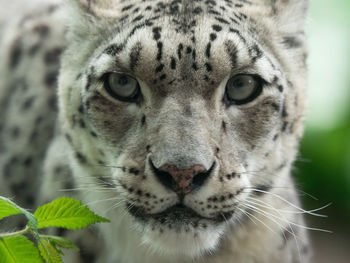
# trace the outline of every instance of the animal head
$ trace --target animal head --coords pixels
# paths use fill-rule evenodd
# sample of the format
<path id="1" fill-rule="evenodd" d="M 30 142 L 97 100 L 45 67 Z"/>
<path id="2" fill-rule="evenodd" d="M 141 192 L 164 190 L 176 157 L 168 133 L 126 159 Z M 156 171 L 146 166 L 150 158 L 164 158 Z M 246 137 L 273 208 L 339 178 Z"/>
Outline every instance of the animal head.
<path id="1" fill-rule="evenodd" d="M 248 1 L 192 1 L 186 0 L 164 1 L 70 1 L 67 6 L 67 49 L 63 57 L 59 86 L 61 124 L 73 151 L 72 163 L 88 180 L 109 189 L 112 194 L 120 198 L 127 213 L 145 232 L 144 241 L 156 250 L 168 253 L 182 253 L 192 258 L 215 248 L 221 235 L 225 234 L 228 225 L 234 224 L 241 213 L 240 204 L 250 195 L 259 195 L 268 190 L 281 178 L 288 175 L 302 131 L 305 89 L 305 48 L 303 31 L 307 1 L 302 0 Z"/>

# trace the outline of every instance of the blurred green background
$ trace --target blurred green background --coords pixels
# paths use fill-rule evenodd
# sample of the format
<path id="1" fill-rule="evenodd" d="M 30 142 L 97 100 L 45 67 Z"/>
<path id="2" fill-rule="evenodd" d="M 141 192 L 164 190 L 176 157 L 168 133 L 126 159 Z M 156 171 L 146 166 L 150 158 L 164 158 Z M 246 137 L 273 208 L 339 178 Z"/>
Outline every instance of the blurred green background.
<path id="1" fill-rule="evenodd" d="M 330 207 L 320 212 L 329 216 L 326 218 L 307 217 L 310 226 L 323 228 L 334 232 L 330 234 L 315 232 L 311 233 L 314 242 L 316 258 L 315 263 L 350 263 L 350 129 L 350 0 L 311 0 L 307 34 L 309 39 L 309 56 L 308 63 L 309 67 L 308 108 L 305 135 L 301 145 L 301 152 L 295 166 L 295 174 L 300 189 L 318 198 L 315 200 L 306 194 L 303 198 L 304 206 L 310 209 L 319 207 L 332 202 Z"/>

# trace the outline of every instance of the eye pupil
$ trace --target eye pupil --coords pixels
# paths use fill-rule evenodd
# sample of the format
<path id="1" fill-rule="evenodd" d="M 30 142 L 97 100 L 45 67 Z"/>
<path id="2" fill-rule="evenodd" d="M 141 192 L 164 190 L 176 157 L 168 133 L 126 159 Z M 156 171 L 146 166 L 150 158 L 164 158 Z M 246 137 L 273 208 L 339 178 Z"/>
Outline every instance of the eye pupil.
<path id="1" fill-rule="evenodd" d="M 124 75 L 120 77 L 118 81 L 118 84 L 121 85 L 127 85 L 129 81 L 128 82 L 128 78 Z"/>

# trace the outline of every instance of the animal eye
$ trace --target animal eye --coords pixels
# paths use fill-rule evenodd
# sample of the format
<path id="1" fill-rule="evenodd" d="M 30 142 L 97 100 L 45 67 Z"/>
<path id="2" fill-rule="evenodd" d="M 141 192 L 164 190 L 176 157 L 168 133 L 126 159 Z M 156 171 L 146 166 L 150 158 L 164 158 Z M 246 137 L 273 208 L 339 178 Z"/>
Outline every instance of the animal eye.
<path id="1" fill-rule="evenodd" d="M 237 105 L 245 104 L 253 100 L 261 94 L 262 90 L 262 80 L 257 76 L 253 75 L 241 74 L 242 75 L 237 75 L 228 80 L 226 87 L 225 98 L 226 102 L 230 105 L 232 104 Z"/>
<path id="2" fill-rule="evenodd" d="M 105 77 L 104 85 L 107 92 L 113 97 L 119 100 L 129 102 L 133 102 L 137 101 L 140 97 L 141 95 L 140 88 L 139 84 L 137 80 L 125 74 L 115 73 L 108 73 Z"/>

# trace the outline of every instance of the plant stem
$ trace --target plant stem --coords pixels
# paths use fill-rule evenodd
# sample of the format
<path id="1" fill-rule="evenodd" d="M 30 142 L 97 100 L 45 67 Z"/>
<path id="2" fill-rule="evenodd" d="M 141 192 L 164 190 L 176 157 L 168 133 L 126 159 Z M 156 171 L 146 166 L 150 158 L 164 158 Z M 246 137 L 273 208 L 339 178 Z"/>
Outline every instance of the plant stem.
<path id="1" fill-rule="evenodd" d="M 0 233 L 0 238 L 9 237 L 20 235 L 22 235 L 29 232 L 28 230 L 30 229 L 27 227 L 25 229 L 11 233 Z"/>

